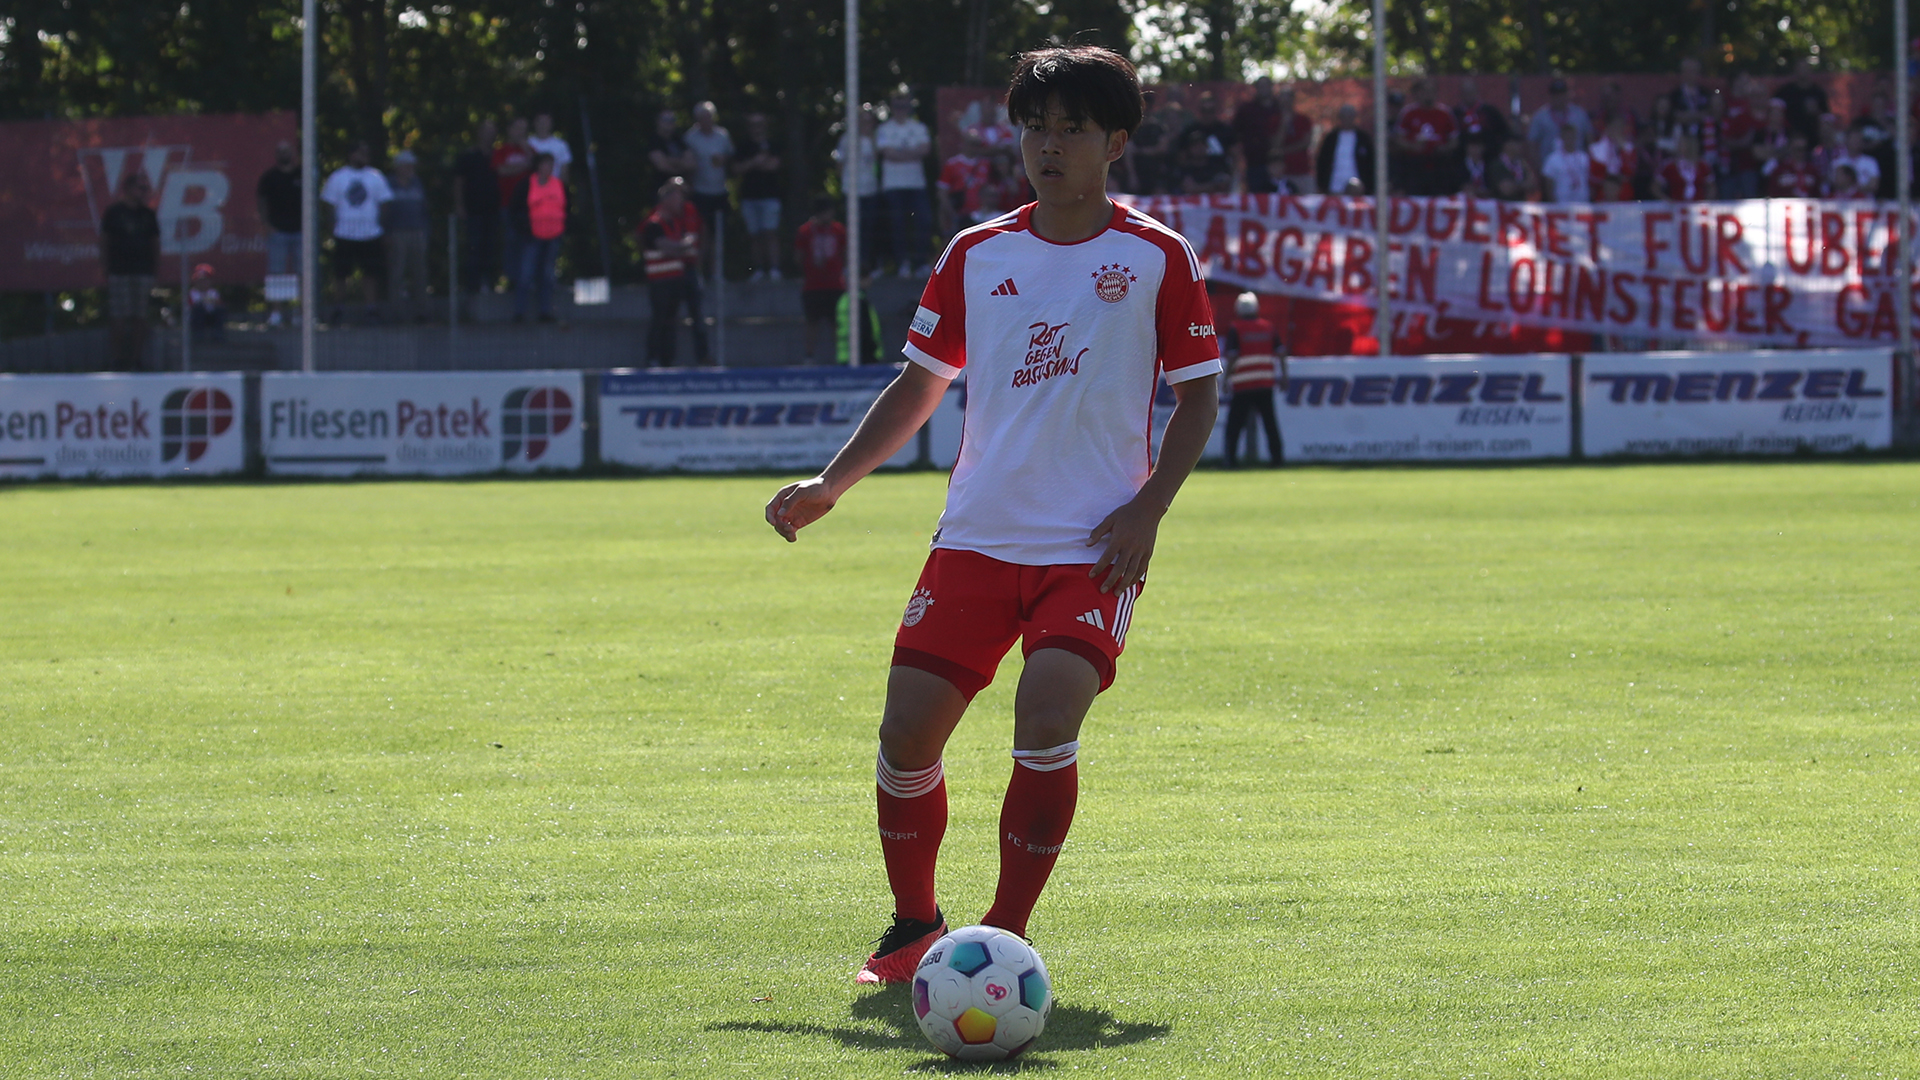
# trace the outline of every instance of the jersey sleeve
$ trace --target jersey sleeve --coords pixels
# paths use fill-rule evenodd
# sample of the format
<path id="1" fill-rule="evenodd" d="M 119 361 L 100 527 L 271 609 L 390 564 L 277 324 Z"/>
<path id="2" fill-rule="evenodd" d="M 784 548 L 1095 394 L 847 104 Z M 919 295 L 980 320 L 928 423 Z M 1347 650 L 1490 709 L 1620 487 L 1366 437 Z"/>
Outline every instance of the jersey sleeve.
<path id="1" fill-rule="evenodd" d="M 910 325 L 903 352 L 909 359 L 941 377 L 950 380 L 958 376 L 966 364 L 964 273 L 964 251 L 951 246 L 932 273 Z"/>
<path id="2" fill-rule="evenodd" d="M 1158 297 L 1157 318 L 1159 360 L 1167 383 L 1171 384 L 1220 373 L 1223 369 L 1210 299 L 1196 259 L 1184 239 L 1176 238 L 1176 248 L 1167 252 L 1167 269 Z"/>

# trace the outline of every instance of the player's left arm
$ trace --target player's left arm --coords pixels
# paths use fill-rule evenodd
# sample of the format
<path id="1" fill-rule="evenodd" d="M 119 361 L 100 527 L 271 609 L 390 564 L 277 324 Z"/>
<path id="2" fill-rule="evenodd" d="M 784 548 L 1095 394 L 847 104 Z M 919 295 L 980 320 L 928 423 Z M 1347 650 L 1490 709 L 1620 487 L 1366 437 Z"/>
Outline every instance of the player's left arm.
<path id="1" fill-rule="evenodd" d="M 1156 468 L 1136 496 L 1102 520 L 1087 538 L 1088 547 L 1106 541 L 1106 550 L 1089 571 L 1089 577 L 1107 576 L 1100 586 L 1102 593 L 1113 593 L 1130 587 L 1145 577 L 1157 540 L 1158 525 L 1172 504 L 1173 499 L 1198 462 L 1217 422 L 1219 403 L 1218 379 L 1202 376 L 1175 383 L 1171 388 L 1178 402 L 1166 430 Z"/>

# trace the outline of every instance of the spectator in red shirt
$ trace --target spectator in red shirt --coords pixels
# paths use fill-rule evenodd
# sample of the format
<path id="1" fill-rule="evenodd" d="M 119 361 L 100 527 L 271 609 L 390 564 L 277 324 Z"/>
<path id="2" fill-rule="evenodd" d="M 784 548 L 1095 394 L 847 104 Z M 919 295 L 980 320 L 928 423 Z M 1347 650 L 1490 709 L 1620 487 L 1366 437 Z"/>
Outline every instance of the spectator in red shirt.
<path id="1" fill-rule="evenodd" d="M 1603 134 L 1590 148 L 1590 189 L 1594 202 L 1631 201 L 1635 199 L 1634 180 L 1639 164 L 1639 152 L 1631 137 L 1626 117 L 1616 115 Z"/>
<path id="2" fill-rule="evenodd" d="M 935 186 L 940 197 L 936 208 L 941 230 L 947 237 L 977 222 L 980 188 L 986 179 L 988 164 L 977 130 L 963 131 L 961 150 L 944 162 Z"/>
<path id="3" fill-rule="evenodd" d="M 1250 193 L 1272 193 L 1278 188 L 1269 165 L 1275 139 L 1280 130 L 1283 115 L 1270 78 L 1263 76 L 1256 80 L 1252 97 L 1243 101 L 1236 107 L 1231 120 L 1244 160 L 1244 190 Z"/>
<path id="4" fill-rule="evenodd" d="M 1711 169 L 1701 158 L 1698 140 L 1693 134 L 1683 133 L 1677 137 L 1675 157 L 1664 165 L 1656 175 L 1654 182 L 1656 198 L 1676 202 L 1706 201 L 1714 198 L 1714 177 Z"/>
<path id="5" fill-rule="evenodd" d="M 804 316 L 804 350 L 807 363 L 815 363 L 815 335 L 824 324 L 831 336 L 838 303 L 846 288 L 846 264 L 847 246 L 845 226 L 835 219 L 835 201 L 827 196 L 815 199 L 812 216 L 797 230 L 795 246 L 803 276 L 801 296 Z"/>
<path id="6" fill-rule="evenodd" d="M 1596 131 L 1603 133 L 1609 129 L 1615 120 L 1625 121 L 1628 138 L 1637 137 L 1641 119 L 1625 104 L 1623 88 L 1618 81 L 1610 81 L 1601 87 L 1599 102 L 1590 117 Z"/>
<path id="7" fill-rule="evenodd" d="M 516 188 L 531 173 L 534 153 L 528 142 L 529 127 L 526 119 L 516 118 L 509 123 L 506 140 L 492 152 L 491 164 L 498 179 L 500 215 L 502 224 L 503 265 L 510 290 L 517 290 L 527 237 L 520 231 L 509 208 Z"/>
<path id="8" fill-rule="evenodd" d="M 1782 155 L 1769 163 L 1766 192 L 1769 198 L 1817 198 L 1824 194 L 1824 186 L 1818 173 L 1808 158 L 1807 144 L 1804 138 L 1796 134 L 1789 137 Z"/>
<path id="9" fill-rule="evenodd" d="M 1424 78 L 1417 81 L 1412 88 L 1413 101 L 1401 114 L 1391 135 L 1396 147 L 1404 156 L 1404 182 L 1406 194 L 1417 196 L 1436 196 L 1456 193 L 1458 188 L 1453 169 L 1454 155 L 1459 143 L 1458 126 L 1452 111 L 1436 104 L 1434 83 Z"/>
<path id="10" fill-rule="evenodd" d="M 1317 166 L 1312 152 L 1313 120 L 1296 110 L 1296 94 L 1292 86 L 1281 90 L 1278 95 L 1280 118 L 1275 145 L 1269 155 L 1269 169 L 1277 162 L 1280 181 L 1291 194 L 1311 194 L 1318 190 L 1316 182 Z"/>
<path id="11" fill-rule="evenodd" d="M 1455 109 L 1462 147 L 1477 144 L 1482 147 L 1484 160 L 1498 154 L 1505 145 L 1510 129 L 1504 113 L 1496 106 L 1479 100 L 1476 80 L 1469 76 L 1462 79 L 1460 84 L 1461 102 Z"/>
<path id="12" fill-rule="evenodd" d="M 1721 147 L 1725 166 L 1719 194 L 1728 199 L 1745 199 L 1757 197 L 1759 190 L 1759 161 L 1754 152 L 1755 142 L 1765 121 L 1766 108 L 1764 94 L 1758 82 L 1749 76 L 1741 75 L 1734 80 L 1732 93 L 1721 119 Z"/>
<path id="13" fill-rule="evenodd" d="M 1507 201 L 1530 201 L 1538 198 L 1538 182 L 1527 156 L 1528 141 L 1517 136 L 1511 136 L 1500 156 L 1488 164 L 1487 182 L 1494 198 Z"/>
<path id="14" fill-rule="evenodd" d="M 701 215 L 687 198 L 688 186 L 682 177 L 672 177 L 659 189 L 659 203 L 639 229 L 649 288 L 651 312 L 648 340 L 649 366 L 673 365 L 681 305 L 685 305 L 691 324 L 695 362 L 704 365 L 707 360 L 707 344 L 701 307 L 700 280 L 697 269 L 702 243 Z"/>

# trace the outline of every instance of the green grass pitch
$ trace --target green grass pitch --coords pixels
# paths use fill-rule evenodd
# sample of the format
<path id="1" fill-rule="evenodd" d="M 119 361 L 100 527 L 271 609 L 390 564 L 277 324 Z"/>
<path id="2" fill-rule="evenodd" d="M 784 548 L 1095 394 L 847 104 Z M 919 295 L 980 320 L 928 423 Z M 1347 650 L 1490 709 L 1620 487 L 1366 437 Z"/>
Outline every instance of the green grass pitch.
<path id="1" fill-rule="evenodd" d="M 939 475 L 875 476 L 791 547 L 759 520 L 771 478 L 15 488 L 0 491 L 0 1072 L 10 1077 L 874 1077 L 952 1069 L 914 1031 L 904 992 L 858 992 L 849 977 L 889 911 L 871 818 L 873 744 L 890 641 L 944 494 Z M 1097 702 L 1084 734 L 1080 816 L 1032 931 L 1057 978 L 1060 1006 L 1024 1068 L 1147 1077 L 1920 1077 L 1920 586 L 1920 465 L 1876 462 L 1199 473 L 1169 517 L 1116 687 Z M 954 807 L 940 887 L 951 916 L 977 919 L 990 896 L 1015 655 L 959 732 L 947 756 Z"/>

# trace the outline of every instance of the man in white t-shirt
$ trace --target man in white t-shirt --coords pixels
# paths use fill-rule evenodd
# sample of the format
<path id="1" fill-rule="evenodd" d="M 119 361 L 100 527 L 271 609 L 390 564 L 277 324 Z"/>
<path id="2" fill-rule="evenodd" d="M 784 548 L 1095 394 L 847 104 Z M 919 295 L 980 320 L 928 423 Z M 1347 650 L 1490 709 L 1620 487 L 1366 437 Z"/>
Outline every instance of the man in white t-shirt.
<path id="1" fill-rule="evenodd" d="M 1065 841 L 1077 798 L 1078 732 L 1097 694 L 1111 685 L 1164 515 L 1204 448 L 1218 415 L 1219 349 L 1201 266 L 1181 235 L 1104 195 L 1109 166 L 1121 157 L 1143 111 L 1137 75 L 1127 60 L 1104 48 L 1044 48 L 1019 57 L 1007 100 L 1036 202 L 959 233 L 936 265 L 910 326 L 904 372 L 883 392 L 848 443 L 818 477 L 783 487 L 766 508 L 767 521 L 789 541 L 916 434 L 963 370 L 968 380 L 961 450 L 932 548 L 897 631 L 876 765 L 878 824 L 895 919 L 855 979 L 862 983 L 903 983 L 947 924 L 934 895 L 934 869 L 948 819 L 942 753 L 948 737 L 1015 641 L 1022 640 L 1025 663 L 1014 702 L 1013 766 L 997 833 L 1001 870 L 992 906 L 979 921 L 1021 935 Z M 1150 435 L 1152 400 L 1163 378 L 1178 401 L 1155 461 Z"/>
<path id="2" fill-rule="evenodd" d="M 880 189 L 888 209 L 898 276 L 904 279 L 925 277 L 929 252 L 931 207 L 924 164 L 933 147 L 927 126 L 913 116 L 913 97 L 904 91 L 891 97 L 889 116 L 875 131 L 875 146 L 880 158 Z"/>
<path id="3" fill-rule="evenodd" d="M 700 214 L 703 228 L 709 236 L 717 235 L 716 227 L 729 206 L 727 181 L 735 148 L 728 129 L 717 125 L 717 112 L 713 102 L 698 103 L 693 109 L 694 125 L 684 133 L 683 140 L 694 162 L 689 178 L 690 199 Z M 702 275 L 711 281 L 717 272 L 718 244 L 707 244 L 702 251 Z"/>
<path id="4" fill-rule="evenodd" d="M 375 304 L 384 273 L 384 254 L 382 241 L 381 206 L 394 197 L 384 174 L 370 167 L 370 150 L 364 142 L 356 144 L 349 153 L 348 163 L 330 175 L 320 191 L 320 201 L 331 208 L 333 216 L 332 233 L 334 240 L 332 262 L 336 284 L 343 298 L 347 284 L 356 272 L 361 275 L 361 287 L 366 314 L 370 319 L 377 314 Z M 337 297 L 333 321 L 340 322 L 342 298 Z"/>
<path id="5" fill-rule="evenodd" d="M 859 259 L 864 275 L 874 267 L 875 237 L 882 227 L 882 201 L 879 190 L 879 162 L 874 138 L 879 122 L 873 105 L 864 102 L 859 108 L 858 173 L 857 178 L 850 170 L 854 147 L 849 134 L 843 133 L 832 155 L 841 172 L 841 188 L 843 192 L 856 191 L 861 218 Z"/>
<path id="6" fill-rule="evenodd" d="M 1578 140 L 1578 131 L 1573 125 L 1568 124 L 1561 127 L 1554 150 L 1548 154 L 1542 164 L 1541 175 L 1547 183 L 1546 201 L 1553 203 L 1590 203 L 1590 181 L 1593 158 Z"/>
<path id="7" fill-rule="evenodd" d="M 553 157 L 553 176 L 565 183 L 569 180 L 569 168 L 572 158 L 570 147 L 567 141 L 554 133 L 554 122 L 550 113 L 540 112 L 533 117 L 533 132 L 526 142 L 535 154 L 546 152 Z"/>

